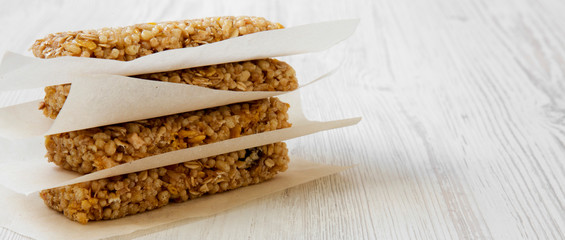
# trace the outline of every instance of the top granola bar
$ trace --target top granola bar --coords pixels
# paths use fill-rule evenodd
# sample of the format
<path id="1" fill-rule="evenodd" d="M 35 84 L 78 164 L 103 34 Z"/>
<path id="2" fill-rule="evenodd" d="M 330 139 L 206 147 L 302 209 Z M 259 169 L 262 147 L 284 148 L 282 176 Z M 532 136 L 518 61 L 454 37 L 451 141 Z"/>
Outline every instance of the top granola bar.
<path id="1" fill-rule="evenodd" d="M 199 19 L 154 23 L 137 24 L 131 26 L 116 28 L 105 28 L 94 30 L 54 33 L 36 41 L 31 48 L 34 55 L 41 58 L 52 58 L 60 56 L 73 56 L 103 58 L 129 61 L 152 53 L 170 49 L 198 46 L 252 33 L 283 28 L 281 24 L 268 21 L 260 17 L 239 17 L 228 16 L 224 17 L 212 17 Z"/>

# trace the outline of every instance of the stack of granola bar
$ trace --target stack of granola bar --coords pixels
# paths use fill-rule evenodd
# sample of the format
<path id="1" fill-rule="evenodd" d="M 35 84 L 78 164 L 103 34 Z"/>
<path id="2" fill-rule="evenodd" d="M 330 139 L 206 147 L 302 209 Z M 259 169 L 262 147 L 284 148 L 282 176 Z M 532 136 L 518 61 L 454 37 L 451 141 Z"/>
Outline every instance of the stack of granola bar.
<path id="1" fill-rule="evenodd" d="M 83 223 L 94 220 L 114 219 L 158 208 L 173 202 L 182 202 L 208 194 L 218 193 L 265 181 L 286 170 L 289 160 L 285 143 L 280 142 L 267 145 L 129 174 L 44 190 L 40 194 L 46 204 L 73 220 Z M 150 156 L 252 134 L 290 127 L 287 112 L 289 105 L 274 97 L 155 118 L 45 136 L 48 160 L 65 169 L 85 174 L 104 169 Z M 281 24 L 270 22 L 262 18 L 252 17 L 217 17 L 171 22 L 141 24 L 120 28 L 107 28 L 96 30 L 56 33 L 36 41 L 32 48 L 34 55 L 41 58 L 52 58 L 62 56 L 90 57 L 128 61 L 157 52 L 172 49 L 197 46 L 257 32 L 284 28 Z M 147 80 L 172 82 L 170 84 L 188 84 L 215 89 L 237 91 L 287 91 L 296 89 L 298 85 L 293 68 L 286 63 L 275 59 L 259 59 L 250 61 L 237 62 L 135 76 Z M 46 117 L 55 119 L 63 106 L 73 84 L 45 87 L 46 96 L 41 107 Z M 133 89 L 124 89 L 125 94 Z"/>

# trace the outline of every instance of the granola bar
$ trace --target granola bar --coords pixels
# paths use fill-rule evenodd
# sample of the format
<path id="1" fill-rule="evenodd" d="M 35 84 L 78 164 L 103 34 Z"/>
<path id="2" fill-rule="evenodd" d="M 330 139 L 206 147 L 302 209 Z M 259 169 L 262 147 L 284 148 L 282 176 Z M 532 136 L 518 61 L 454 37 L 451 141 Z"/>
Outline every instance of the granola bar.
<path id="1" fill-rule="evenodd" d="M 44 137 L 48 160 L 63 168 L 81 173 L 89 173 L 150 156 L 176 150 L 220 141 L 241 136 L 290 127 L 287 111 L 290 106 L 276 98 L 265 99 L 166 116 L 149 119 L 51 135 Z"/>
<path id="2" fill-rule="evenodd" d="M 222 64 L 193 68 L 173 71 L 139 75 L 134 77 L 151 80 L 188 84 L 215 89 L 223 90 L 244 91 L 289 91 L 294 90 L 299 86 L 296 78 L 294 69 L 286 63 L 275 59 L 263 59 L 257 60 Z M 70 91 L 71 84 L 63 84 L 65 85 L 50 86 L 46 87 L 44 101 L 40 108 L 42 109 L 45 116 L 55 119 L 62 108 Z"/>
<path id="3" fill-rule="evenodd" d="M 114 219 L 143 212 L 162 207 L 172 202 L 182 202 L 209 194 L 214 194 L 262 182 L 272 178 L 278 173 L 286 170 L 289 160 L 285 143 L 277 143 L 183 163 L 119 176 L 40 191 L 40 195 L 46 205 L 57 211 L 61 212 L 70 219 L 84 224 L 89 221 Z"/>
<path id="4" fill-rule="evenodd" d="M 228 16 L 224 17 L 211 17 L 200 19 L 140 24 L 124 27 L 54 33 L 36 41 L 30 49 L 36 57 L 45 58 L 51 58 L 61 56 L 69 56 L 92 57 L 127 61 L 156 52 L 172 49 L 197 46 L 257 32 L 284 28 L 281 24 L 268 21 L 260 17 L 251 17 L 243 16 L 239 17 Z"/>

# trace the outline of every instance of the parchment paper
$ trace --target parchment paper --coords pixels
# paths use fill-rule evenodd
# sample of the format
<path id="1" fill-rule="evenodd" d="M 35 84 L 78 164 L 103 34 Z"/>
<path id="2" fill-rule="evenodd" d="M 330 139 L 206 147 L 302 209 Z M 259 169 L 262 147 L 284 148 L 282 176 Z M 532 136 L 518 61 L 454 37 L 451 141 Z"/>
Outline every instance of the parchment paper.
<path id="1" fill-rule="evenodd" d="M 281 95 L 280 100 L 291 104 L 288 112 L 289 120 L 294 126 L 288 128 L 245 136 L 213 143 L 152 156 L 85 175 L 63 170 L 53 164 L 47 163 L 45 159 L 38 159 L 34 161 L 22 161 L 16 160 L 6 161 L 0 165 L 0 184 L 19 193 L 30 194 L 45 189 L 93 180 L 155 168 L 235 151 L 282 141 L 310 134 L 321 131 L 353 125 L 359 122 L 362 118 L 352 118 L 326 122 L 310 121 L 304 117 L 299 91 Z M 31 154 L 38 156 L 34 152 L 21 151 L 22 155 Z"/>
<path id="2" fill-rule="evenodd" d="M 273 193 L 342 171 L 350 167 L 335 166 L 313 163 L 291 156 L 291 162 L 287 171 L 278 175 L 273 179 L 263 183 L 246 187 L 223 193 L 207 196 L 182 203 L 173 203 L 159 209 L 119 219 L 108 221 L 90 222 L 86 225 L 82 225 L 69 219 L 45 206 L 41 198 L 34 194 L 27 196 L 18 194 L 0 186 L 0 204 L 3 208 L 0 212 L 0 225 L 6 228 L 26 236 L 38 239 L 96 239 L 129 234 L 140 230 L 149 229 L 157 231 L 171 223 L 194 218 L 210 216 Z M 189 221 L 184 227 L 191 227 Z"/>
<path id="3" fill-rule="evenodd" d="M 61 57 L 50 59 L 38 59 L 9 52 L 4 55 L 0 69 L 0 90 L 11 90 L 33 88 L 73 82 L 84 74 L 104 74 L 128 76 L 146 73 L 161 72 L 208 65 L 264 58 L 285 56 L 324 50 L 347 38 L 354 32 L 359 21 L 358 19 L 348 19 L 310 24 L 283 29 L 260 32 L 200 46 L 194 47 L 170 50 L 152 54 L 128 62 L 95 58 Z"/>
<path id="4" fill-rule="evenodd" d="M 217 90 L 185 84 L 146 80 L 116 75 L 87 74 L 72 83 L 71 90 L 60 112 L 55 120 L 45 117 L 38 107 L 41 100 L 0 108 L 0 136 L 11 138 L 19 138 L 53 134 L 150 118 L 190 111 L 271 97 L 286 93 L 279 91 L 254 91 L 248 92 Z M 334 73 L 338 69 L 333 69 L 310 82 L 314 82 L 322 79 Z"/>

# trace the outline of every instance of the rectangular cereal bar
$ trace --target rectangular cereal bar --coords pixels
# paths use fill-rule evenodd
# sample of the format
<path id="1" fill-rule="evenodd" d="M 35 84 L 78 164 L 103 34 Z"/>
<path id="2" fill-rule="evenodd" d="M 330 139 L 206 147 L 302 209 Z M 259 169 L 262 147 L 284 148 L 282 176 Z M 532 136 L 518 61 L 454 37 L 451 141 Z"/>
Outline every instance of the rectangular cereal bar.
<path id="1" fill-rule="evenodd" d="M 262 146 L 169 166 L 103 179 L 40 191 L 40 195 L 46 205 L 57 211 L 61 212 L 70 219 L 84 224 L 89 221 L 114 219 L 143 212 L 162 207 L 173 202 L 182 202 L 208 194 L 214 194 L 262 182 L 272 178 L 278 173 L 286 170 L 289 160 L 285 143 L 281 142 Z"/>
<path id="2" fill-rule="evenodd" d="M 290 106 L 276 98 L 271 98 L 241 103 L 149 119 L 51 135 L 44 137 L 48 160 L 63 168 L 81 173 L 89 173 L 150 156 L 176 150 L 220 141 L 241 136 L 290 127 L 287 111 Z"/>
<path id="3" fill-rule="evenodd" d="M 36 57 L 45 58 L 50 58 L 62 56 L 73 56 L 103 58 L 129 61 L 139 57 L 170 49 L 198 46 L 252 33 L 283 28 L 281 24 L 268 21 L 260 17 L 250 17 L 244 16 L 238 17 L 227 16 L 223 17 L 211 17 L 199 19 L 140 24 L 124 27 L 54 33 L 36 41 L 30 49 Z"/>
<path id="4" fill-rule="evenodd" d="M 244 91 L 289 91 L 294 90 L 299 86 L 296 78 L 294 69 L 286 63 L 275 59 L 262 59 L 257 60 L 229 63 L 158 73 L 139 75 L 134 77 L 151 80 L 188 84 L 215 89 L 223 90 Z M 55 119 L 63 106 L 70 91 L 71 84 L 63 84 L 65 85 L 50 86 L 46 87 L 44 101 L 40 108 L 42 109 L 45 116 Z"/>

